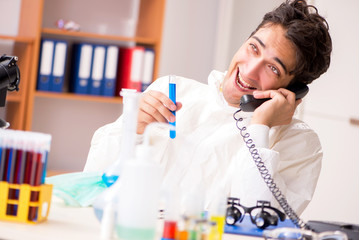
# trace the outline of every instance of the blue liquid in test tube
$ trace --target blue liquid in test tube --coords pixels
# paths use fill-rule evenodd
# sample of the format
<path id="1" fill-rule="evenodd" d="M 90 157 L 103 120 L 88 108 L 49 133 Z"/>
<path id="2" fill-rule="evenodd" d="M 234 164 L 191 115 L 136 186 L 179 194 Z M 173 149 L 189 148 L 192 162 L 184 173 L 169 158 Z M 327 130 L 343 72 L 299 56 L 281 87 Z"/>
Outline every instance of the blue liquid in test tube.
<path id="1" fill-rule="evenodd" d="M 176 84 L 175 79 L 176 77 L 172 75 L 170 75 L 169 78 L 169 98 L 174 102 L 172 103 L 176 104 Z M 174 139 L 176 136 L 176 131 L 175 129 L 170 129 L 170 138 Z M 173 128 L 175 128 L 176 124 L 176 122 L 170 122 L 169 124 L 173 126 Z M 176 115 L 175 111 L 170 111 L 175 115 Z"/>

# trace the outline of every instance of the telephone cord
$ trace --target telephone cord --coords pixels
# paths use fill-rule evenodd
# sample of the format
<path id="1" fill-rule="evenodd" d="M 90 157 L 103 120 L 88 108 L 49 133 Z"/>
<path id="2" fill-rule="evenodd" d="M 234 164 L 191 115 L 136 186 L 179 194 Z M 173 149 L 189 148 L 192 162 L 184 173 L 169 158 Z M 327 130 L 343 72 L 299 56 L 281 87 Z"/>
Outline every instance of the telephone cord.
<path id="1" fill-rule="evenodd" d="M 264 163 L 260 155 L 258 150 L 255 145 L 248 132 L 246 133 L 247 127 L 243 126 L 243 127 L 239 126 L 243 120 L 240 116 L 238 119 L 235 115 L 243 110 L 239 109 L 232 115 L 236 121 L 236 126 L 240 131 L 240 133 L 253 159 L 256 166 L 269 189 L 272 193 L 274 197 L 278 202 L 286 214 L 290 219 L 297 227 L 307 229 L 311 228 L 301 219 L 299 217 L 295 212 L 290 206 L 286 198 L 279 189 Z"/>

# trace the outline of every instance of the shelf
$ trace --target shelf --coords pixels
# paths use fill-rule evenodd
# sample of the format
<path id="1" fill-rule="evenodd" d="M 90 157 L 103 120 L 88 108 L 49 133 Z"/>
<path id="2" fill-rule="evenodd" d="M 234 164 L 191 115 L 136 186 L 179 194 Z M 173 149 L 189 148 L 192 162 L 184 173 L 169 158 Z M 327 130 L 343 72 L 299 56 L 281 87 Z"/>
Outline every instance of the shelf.
<path id="1" fill-rule="evenodd" d="M 137 25 L 133 31 L 125 30 L 131 25 L 126 22 L 122 23 L 126 26 L 121 27 L 120 20 L 127 18 L 126 6 L 133 1 L 123 1 L 107 0 L 99 7 L 97 0 L 21 0 L 19 11 L 18 33 L 14 36 L 0 32 L 0 43 L 6 48 L 11 48 L 11 55 L 19 57 L 18 66 L 21 72 L 20 93 L 12 93 L 8 92 L 6 100 L 8 104 L 5 113 L 13 129 L 31 130 L 33 126 L 38 126 L 34 122 L 40 118 L 32 116 L 36 106 L 36 111 L 43 111 L 42 103 L 48 101 L 52 104 L 63 101 L 74 109 L 83 103 L 90 105 L 94 103 L 97 107 L 102 108 L 101 104 L 95 103 L 112 104 L 122 104 L 122 97 L 114 97 L 87 95 L 82 95 L 65 92 L 60 93 L 40 91 L 36 90 L 38 75 L 41 46 L 41 39 L 45 38 L 68 41 L 68 53 L 71 53 L 73 45 L 79 42 L 104 45 L 115 45 L 119 47 L 132 47 L 137 45 L 152 48 L 155 52 L 153 75 L 154 79 L 158 76 L 159 60 L 161 48 L 163 23 L 166 0 L 140 0 Z M 73 19 L 82 24 L 82 31 L 68 31 L 57 28 L 54 24 L 59 19 Z M 122 5 L 126 14 L 119 15 L 119 9 Z M 78 11 L 83 8 L 83 4 L 87 4 L 86 11 Z M 105 11 L 99 11 L 103 5 Z M 50 130 L 57 129 L 50 126 Z M 69 61 L 68 67 L 72 68 Z M 75 106 L 70 105 L 76 102 Z"/>
<path id="2" fill-rule="evenodd" d="M 139 44 L 154 45 L 157 43 L 156 40 L 150 38 L 136 37 L 131 38 L 129 37 L 125 37 L 113 35 L 107 35 L 85 32 L 81 32 L 67 31 L 58 29 L 48 28 L 43 28 L 42 31 L 43 36 L 48 37 L 55 36 L 53 37 L 64 39 L 80 40 L 82 41 L 86 40 L 91 41 L 101 41 L 102 43 L 107 42 L 107 43 L 130 42 L 135 42 Z"/>
<path id="3" fill-rule="evenodd" d="M 3 40 L 8 40 L 20 43 L 24 43 L 31 44 L 36 40 L 34 38 L 18 36 L 1 35 L 0 34 L 0 39 Z"/>
<path id="4" fill-rule="evenodd" d="M 118 104 L 122 103 L 122 97 L 107 97 L 103 96 L 85 95 L 70 93 L 60 93 L 54 92 L 36 91 L 35 93 L 35 97 L 49 98 L 56 99 L 78 100 L 83 101 L 100 102 L 107 103 L 111 103 Z"/>
<path id="5" fill-rule="evenodd" d="M 7 94 L 6 101 L 11 102 L 21 102 L 22 99 L 21 94 L 20 94 L 16 92 L 8 92 Z"/>

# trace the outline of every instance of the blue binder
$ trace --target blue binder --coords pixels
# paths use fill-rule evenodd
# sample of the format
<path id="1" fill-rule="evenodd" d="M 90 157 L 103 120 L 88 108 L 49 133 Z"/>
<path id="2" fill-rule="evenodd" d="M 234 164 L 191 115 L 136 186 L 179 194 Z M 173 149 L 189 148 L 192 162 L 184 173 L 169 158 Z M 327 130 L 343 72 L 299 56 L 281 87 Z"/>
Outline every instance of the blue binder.
<path id="1" fill-rule="evenodd" d="M 89 82 L 91 74 L 92 65 L 93 51 L 93 44 L 80 43 L 82 44 L 74 44 L 73 53 L 73 57 L 72 61 L 73 65 L 71 81 L 70 86 L 70 91 L 79 94 L 88 94 L 89 90 Z"/>
<path id="2" fill-rule="evenodd" d="M 116 82 L 117 76 L 118 62 L 119 52 L 119 48 L 118 46 L 114 46 L 110 45 L 112 46 L 107 46 L 106 56 L 105 60 L 104 77 L 104 83 L 103 88 L 102 95 L 107 96 L 115 96 Z"/>
<path id="3" fill-rule="evenodd" d="M 67 51 L 68 43 L 64 41 L 55 41 L 55 45 L 53 57 L 53 62 L 52 73 L 50 79 L 50 83 L 49 90 L 51 91 L 58 92 L 62 92 L 64 83 L 65 72 L 66 62 Z"/>
<path id="4" fill-rule="evenodd" d="M 106 46 L 100 45 L 94 45 L 92 64 L 91 75 L 89 83 L 89 94 L 94 95 L 102 95 L 102 91 L 104 83 L 104 78 L 103 80 L 104 74 L 104 70 L 106 54 Z"/>
<path id="5" fill-rule="evenodd" d="M 37 86 L 37 90 L 44 91 L 49 91 L 50 89 L 50 80 L 52 72 L 53 61 L 54 55 L 55 41 L 48 39 L 43 39 L 41 42 L 40 58 L 38 75 Z"/>

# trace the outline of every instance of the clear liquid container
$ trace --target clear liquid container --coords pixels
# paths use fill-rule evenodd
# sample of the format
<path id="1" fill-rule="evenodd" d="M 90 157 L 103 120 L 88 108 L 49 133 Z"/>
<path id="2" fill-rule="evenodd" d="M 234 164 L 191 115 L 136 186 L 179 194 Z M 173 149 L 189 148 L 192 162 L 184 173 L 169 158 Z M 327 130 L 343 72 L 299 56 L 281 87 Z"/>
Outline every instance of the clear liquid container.
<path id="1" fill-rule="evenodd" d="M 104 182 L 107 186 L 110 186 L 116 182 L 120 175 L 125 162 L 129 160 L 134 158 L 135 154 L 136 134 L 137 122 L 138 110 L 139 98 L 139 94 L 136 90 L 128 89 L 123 89 L 121 92 L 121 96 L 123 96 L 123 113 L 122 117 L 123 123 L 122 130 L 123 128 L 121 139 L 121 148 L 120 155 L 117 161 L 106 170 L 103 175 L 102 178 Z"/>
<path id="2" fill-rule="evenodd" d="M 139 149 L 140 156 L 134 161 L 127 161 L 121 179 L 121 192 L 126 193 L 120 196 L 117 212 L 118 212 L 115 231 L 119 239 L 126 240 L 153 240 L 156 234 L 158 220 L 157 220 L 159 205 L 161 181 L 162 179 L 162 170 L 156 163 L 152 162 L 149 158 L 151 154 L 148 146 L 138 146 L 142 149 Z"/>

